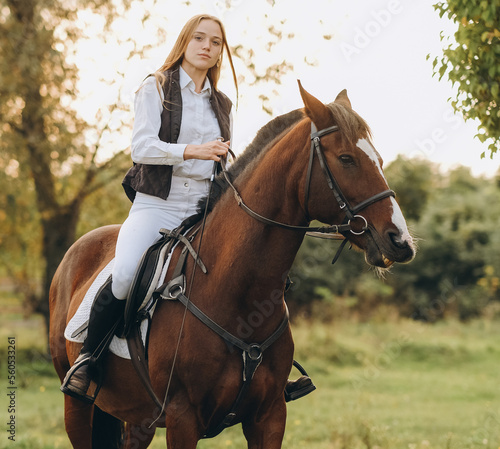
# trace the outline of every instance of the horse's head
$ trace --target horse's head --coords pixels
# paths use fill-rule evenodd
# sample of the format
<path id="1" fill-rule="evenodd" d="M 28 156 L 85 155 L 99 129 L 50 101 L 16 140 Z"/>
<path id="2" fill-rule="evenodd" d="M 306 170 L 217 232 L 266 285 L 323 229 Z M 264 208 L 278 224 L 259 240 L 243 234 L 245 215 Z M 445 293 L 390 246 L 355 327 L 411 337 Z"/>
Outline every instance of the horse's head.
<path id="1" fill-rule="evenodd" d="M 305 105 L 305 110 L 318 132 L 316 143 L 312 144 L 311 151 L 314 155 L 304 189 L 304 208 L 310 218 L 314 218 L 327 223 L 336 224 L 343 220 L 345 224 L 350 220 L 352 230 L 343 232 L 344 236 L 353 244 L 364 251 L 366 260 L 371 265 L 386 268 L 396 262 L 410 262 L 415 254 L 414 244 L 399 206 L 390 190 L 382 169 L 382 159 L 371 143 L 369 128 L 363 119 L 353 111 L 345 89 L 338 95 L 334 103 L 325 105 L 303 89 L 299 82 L 300 92 Z M 323 135 L 321 130 L 328 130 Z"/>

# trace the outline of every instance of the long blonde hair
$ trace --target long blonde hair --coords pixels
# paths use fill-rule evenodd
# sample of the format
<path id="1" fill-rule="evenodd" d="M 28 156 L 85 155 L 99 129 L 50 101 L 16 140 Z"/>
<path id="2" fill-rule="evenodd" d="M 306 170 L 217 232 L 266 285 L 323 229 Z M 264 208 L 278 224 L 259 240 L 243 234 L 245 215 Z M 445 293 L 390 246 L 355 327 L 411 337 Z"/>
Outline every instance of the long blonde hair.
<path id="1" fill-rule="evenodd" d="M 213 88 L 217 91 L 217 85 L 219 80 L 223 57 L 223 50 L 225 48 L 233 75 L 233 79 L 236 89 L 236 93 L 238 97 L 238 91 L 237 78 L 233 63 L 229 46 L 227 42 L 225 30 L 223 24 L 217 17 L 206 14 L 200 14 L 190 18 L 181 31 L 170 53 L 163 64 L 154 74 L 158 83 L 163 86 L 165 79 L 164 71 L 178 67 L 182 62 L 187 47 L 196 29 L 202 20 L 211 20 L 217 23 L 220 27 L 223 40 L 223 47 L 217 64 L 212 67 L 208 70 L 207 75 Z"/>

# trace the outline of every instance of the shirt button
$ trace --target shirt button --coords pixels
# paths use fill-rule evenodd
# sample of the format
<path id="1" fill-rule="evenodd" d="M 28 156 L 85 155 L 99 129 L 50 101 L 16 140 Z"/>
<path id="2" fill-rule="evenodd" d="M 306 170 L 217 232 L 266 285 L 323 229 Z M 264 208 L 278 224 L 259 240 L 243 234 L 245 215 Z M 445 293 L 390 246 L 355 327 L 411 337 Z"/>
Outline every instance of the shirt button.
<path id="1" fill-rule="evenodd" d="M 188 187 L 189 186 L 188 182 L 185 182 L 184 185 L 184 187 Z"/>

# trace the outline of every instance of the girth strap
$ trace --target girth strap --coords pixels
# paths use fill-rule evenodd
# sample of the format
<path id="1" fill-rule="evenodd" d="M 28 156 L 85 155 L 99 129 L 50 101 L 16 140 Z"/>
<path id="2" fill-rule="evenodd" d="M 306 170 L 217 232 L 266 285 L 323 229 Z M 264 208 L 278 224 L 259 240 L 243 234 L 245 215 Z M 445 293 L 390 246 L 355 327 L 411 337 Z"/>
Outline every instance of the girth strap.
<path id="1" fill-rule="evenodd" d="M 164 416 L 164 406 L 154 391 L 152 386 L 147 363 L 146 351 L 141 338 L 140 324 L 138 323 L 135 325 L 131 326 L 130 331 L 127 337 L 127 343 L 131 358 L 131 362 L 139 377 L 143 386 L 153 402 L 158 408 L 158 413 L 161 413 L 161 416 Z"/>

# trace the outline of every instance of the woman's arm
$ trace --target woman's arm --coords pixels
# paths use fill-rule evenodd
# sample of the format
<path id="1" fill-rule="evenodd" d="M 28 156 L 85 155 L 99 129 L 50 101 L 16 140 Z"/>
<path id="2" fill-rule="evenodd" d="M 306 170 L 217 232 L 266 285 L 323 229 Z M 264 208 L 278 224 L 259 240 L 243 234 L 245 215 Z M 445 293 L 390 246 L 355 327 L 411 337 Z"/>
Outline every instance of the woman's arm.
<path id="1" fill-rule="evenodd" d="M 136 94 L 134 105 L 135 115 L 131 148 L 131 155 L 132 159 L 135 163 L 155 165 L 173 165 L 181 163 L 184 159 L 183 155 L 186 148 L 186 144 L 174 144 L 161 141 L 158 136 L 161 125 L 162 99 L 156 85 L 156 80 L 153 76 L 149 76 L 144 82 Z"/>

